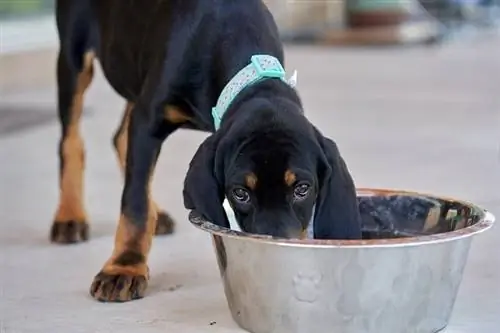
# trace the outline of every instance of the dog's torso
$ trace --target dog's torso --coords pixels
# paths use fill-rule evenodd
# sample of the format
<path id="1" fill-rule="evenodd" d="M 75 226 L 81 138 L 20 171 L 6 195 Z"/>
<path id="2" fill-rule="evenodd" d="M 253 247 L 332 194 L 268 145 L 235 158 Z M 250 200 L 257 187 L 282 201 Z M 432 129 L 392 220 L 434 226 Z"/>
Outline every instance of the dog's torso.
<path id="1" fill-rule="evenodd" d="M 117 0 L 85 0 L 87 8 L 80 9 L 92 26 L 92 44 L 84 46 L 93 49 L 100 60 L 105 76 L 116 92 L 129 101 L 136 102 L 141 99 L 158 101 L 163 105 L 173 105 L 181 108 L 189 116 L 191 125 L 202 130 L 213 130 L 211 111 L 222 89 L 232 76 L 249 63 L 251 56 L 255 54 L 268 54 L 276 57 L 283 63 L 283 53 L 276 26 L 266 6 L 259 0 L 165 0 L 151 1 L 133 0 L 129 1 Z M 78 24 L 74 24 L 68 36 L 72 48 L 81 47 L 73 36 L 82 28 Z"/>

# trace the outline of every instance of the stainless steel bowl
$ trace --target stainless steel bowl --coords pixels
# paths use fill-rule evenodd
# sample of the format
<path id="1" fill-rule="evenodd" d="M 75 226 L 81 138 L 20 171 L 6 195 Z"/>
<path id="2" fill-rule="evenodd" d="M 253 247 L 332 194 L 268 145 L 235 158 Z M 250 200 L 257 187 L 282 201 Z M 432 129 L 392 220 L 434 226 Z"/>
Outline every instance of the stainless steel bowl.
<path id="1" fill-rule="evenodd" d="M 458 200 L 411 192 L 374 189 L 358 189 L 361 210 L 365 213 L 364 239 L 359 241 L 333 240 L 296 240 L 278 239 L 221 228 L 191 212 L 190 221 L 199 228 L 211 234 L 230 311 L 234 319 L 242 328 L 254 333 L 430 333 L 441 331 L 447 324 L 458 292 L 473 236 L 492 227 L 495 216 L 476 205 Z"/>

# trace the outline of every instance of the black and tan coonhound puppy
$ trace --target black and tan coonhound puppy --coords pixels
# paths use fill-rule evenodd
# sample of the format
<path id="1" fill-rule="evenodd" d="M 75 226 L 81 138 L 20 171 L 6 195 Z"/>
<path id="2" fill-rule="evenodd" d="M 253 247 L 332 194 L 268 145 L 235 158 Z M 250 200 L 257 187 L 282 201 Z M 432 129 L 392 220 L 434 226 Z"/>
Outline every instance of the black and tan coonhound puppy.
<path id="1" fill-rule="evenodd" d="M 126 301 L 143 297 L 148 279 L 147 259 L 154 234 L 172 233 L 174 224 L 168 214 L 157 206 L 151 196 L 151 180 L 164 139 L 181 127 L 213 132 L 199 147 L 189 167 L 183 194 L 186 208 L 195 210 L 218 225 L 229 226 L 222 204 L 225 197 L 230 202 L 242 230 L 282 237 L 302 237 L 314 212 L 314 233 L 316 238 L 356 239 L 361 237 L 360 220 L 353 181 L 335 143 L 321 134 L 306 118 L 297 92 L 281 74 L 279 67 L 285 60 L 275 21 L 262 0 L 58 0 L 56 9 L 60 48 L 57 64 L 58 106 L 62 132 L 60 143 L 60 200 L 51 232 L 52 242 L 69 243 L 87 240 L 88 223 L 83 200 L 84 147 L 79 128 L 84 94 L 92 79 L 94 58 L 98 58 L 106 78 L 116 92 L 127 101 L 124 115 L 113 141 L 124 178 L 121 206 L 113 252 L 93 281 L 90 290 L 92 296 L 101 301 Z M 234 75 L 253 64 L 263 70 L 252 72 L 234 85 Z M 259 72 L 251 83 L 244 82 Z M 232 81 L 232 88 L 222 91 Z"/>

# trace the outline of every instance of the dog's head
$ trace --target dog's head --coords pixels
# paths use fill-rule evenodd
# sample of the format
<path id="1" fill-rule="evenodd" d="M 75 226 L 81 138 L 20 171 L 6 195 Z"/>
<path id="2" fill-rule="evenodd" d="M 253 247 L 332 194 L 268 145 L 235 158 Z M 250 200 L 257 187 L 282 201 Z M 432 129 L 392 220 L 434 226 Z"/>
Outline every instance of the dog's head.
<path id="1" fill-rule="evenodd" d="M 223 206 L 224 197 L 228 199 L 241 229 L 246 232 L 289 238 L 303 238 L 314 210 L 314 238 L 331 239 L 356 239 L 361 237 L 360 220 L 353 181 L 335 143 L 322 135 L 302 114 L 298 105 L 287 100 L 275 100 L 271 103 L 265 99 L 257 99 L 241 106 L 237 117 L 226 122 L 219 131 L 209 137 L 201 144 L 192 160 L 185 180 L 184 199 L 186 208 L 195 210 L 214 223 L 226 227 L 230 227 Z"/>

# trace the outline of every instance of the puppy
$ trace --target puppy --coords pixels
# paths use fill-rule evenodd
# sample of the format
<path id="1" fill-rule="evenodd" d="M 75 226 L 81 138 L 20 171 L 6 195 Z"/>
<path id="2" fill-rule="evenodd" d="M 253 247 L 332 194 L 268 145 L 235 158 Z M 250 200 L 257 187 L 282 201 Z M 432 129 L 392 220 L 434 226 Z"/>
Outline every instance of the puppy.
<path id="1" fill-rule="evenodd" d="M 152 199 L 150 189 L 156 162 L 165 139 L 179 128 L 190 128 L 214 133 L 199 146 L 185 178 L 184 199 L 186 208 L 195 210 L 219 225 L 229 227 L 222 205 L 224 197 L 228 197 L 243 231 L 283 237 L 301 237 L 315 208 L 314 225 L 315 237 L 353 239 L 361 237 L 359 215 L 353 182 L 334 142 L 326 138 L 305 118 L 299 97 L 283 76 L 283 50 L 276 25 L 269 11 L 261 0 L 57 0 L 56 14 L 60 48 L 57 64 L 58 106 L 62 133 L 60 143 L 60 199 L 51 233 L 52 242 L 68 243 L 86 240 L 88 236 L 88 223 L 83 201 L 84 148 L 79 126 L 85 92 L 92 80 L 94 59 L 98 57 L 107 81 L 127 102 L 123 119 L 113 139 L 124 178 L 119 218 L 113 251 L 92 283 L 90 293 L 97 301 L 122 302 L 143 297 L 149 278 L 147 260 L 154 234 L 172 233 L 174 222 Z M 243 69 L 249 77 L 239 75 Z"/>
<path id="2" fill-rule="evenodd" d="M 304 116 L 300 101 L 295 90 L 279 80 L 267 79 L 244 89 L 231 104 L 222 121 L 221 128 L 205 140 L 198 149 L 190 165 L 185 181 L 184 198 L 186 208 L 195 210 L 209 220 L 224 227 L 230 226 L 221 203 L 227 198 L 241 229 L 248 232 L 286 238 L 303 238 L 314 210 L 314 238 L 333 239 L 350 239 L 360 237 L 360 220 L 353 181 L 335 143 L 321 134 Z"/>

